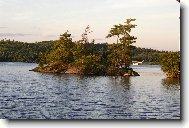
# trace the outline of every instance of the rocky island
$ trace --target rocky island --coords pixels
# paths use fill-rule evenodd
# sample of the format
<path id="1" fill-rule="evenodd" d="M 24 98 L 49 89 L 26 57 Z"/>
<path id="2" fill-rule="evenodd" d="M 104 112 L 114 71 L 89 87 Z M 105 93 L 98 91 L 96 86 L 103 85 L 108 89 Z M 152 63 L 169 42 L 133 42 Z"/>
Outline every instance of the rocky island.
<path id="1" fill-rule="evenodd" d="M 51 51 L 41 55 L 38 67 L 31 70 L 37 72 L 58 73 L 74 74 L 87 75 L 93 75 L 116 76 L 139 76 L 139 74 L 129 67 L 132 62 L 132 58 L 131 53 L 136 47 L 131 44 L 136 43 L 136 37 L 130 35 L 131 29 L 136 27 L 137 25 L 130 23 L 136 19 L 127 19 L 124 24 L 114 25 L 107 36 L 107 38 L 116 37 L 118 43 L 100 45 L 95 43 L 95 39 L 89 42 L 88 35 L 92 32 L 89 26 L 87 26 L 79 41 L 72 41 L 71 35 L 68 31 L 61 35 L 60 34 L 60 39 L 56 42 L 54 44 Z"/>

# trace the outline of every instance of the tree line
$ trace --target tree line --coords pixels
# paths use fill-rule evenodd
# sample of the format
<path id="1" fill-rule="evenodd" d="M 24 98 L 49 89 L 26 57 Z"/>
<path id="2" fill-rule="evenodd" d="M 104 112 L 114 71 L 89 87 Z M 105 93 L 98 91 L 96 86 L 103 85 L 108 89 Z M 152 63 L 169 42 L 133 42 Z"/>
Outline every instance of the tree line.
<path id="1" fill-rule="evenodd" d="M 117 42 L 112 44 L 104 43 L 96 43 L 94 39 L 89 43 L 88 35 L 92 32 L 88 25 L 85 30 L 81 36 L 81 39 L 77 41 L 72 41 L 72 35 L 67 31 L 60 36 L 59 40 L 53 41 L 45 41 L 33 43 L 28 43 L 11 40 L 4 39 L 0 41 L 0 62 L 30 62 L 40 64 L 33 71 L 41 72 L 64 73 L 73 73 L 87 75 L 122 75 L 120 76 L 126 75 L 130 76 L 139 74 L 133 70 L 130 66 L 132 63 L 132 61 L 143 61 L 148 64 L 162 64 L 162 70 L 166 73 L 168 77 L 178 77 L 180 74 L 180 52 L 173 52 L 161 51 L 150 49 L 144 48 L 140 48 L 133 45 L 136 41 L 137 37 L 131 35 L 131 30 L 138 25 L 131 23 L 137 19 L 127 19 L 123 24 L 114 25 L 110 30 L 106 38 L 110 38 L 114 37 L 117 38 Z"/>
<path id="2" fill-rule="evenodd" d="M 22 62 L 39 63 L 39 61 L 42 55 L 43 54 L 51 50 L 53 46 L 56 41 L 46 41 L 31 43 L 22 42 L 18 41 L 10 40 L 2 39 L 4 40 L 0 40 L 0 62 Z M 149 48 L 143 48 L 137 47 L 131 52 L 132 58 L 132 60 L 137 61 L 143 61 L 143 59 L 146 64 L 160 64 L 162 54 L 168 52 L 166 51 L 162 51 L 156 50 Z M 93 42 L 95 43 L 90 43 L 86 45 L 91 45 L 95 46 L 95 48 L 102 52 L 103 49 L 108 49 L 106 48 L 111 47 L 112 44 L 104 43 L 97 43 Z"/>
<path id="3" fill-rule="evenodd" d="M 17 41 L 12 40 L 8 39 L 2 39 L 4 40 L 0 40 L 0 62 L 23 62 L 38 63 L 40 61 L 40 57 L 43 53 L 51 50 L 51 48 L 55 41 L 45 41 L 33 43 L 28 43 Z"/>

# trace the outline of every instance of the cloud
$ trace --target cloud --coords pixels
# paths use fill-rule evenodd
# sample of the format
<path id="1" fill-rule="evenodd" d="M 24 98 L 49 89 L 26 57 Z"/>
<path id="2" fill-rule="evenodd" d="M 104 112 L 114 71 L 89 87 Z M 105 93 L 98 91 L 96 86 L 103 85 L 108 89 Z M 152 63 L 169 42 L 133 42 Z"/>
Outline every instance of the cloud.
<path id="1" fill-rule="evenodd" d="M 19 33 L 0 33 L 0 37 L 18 37 L 16 36 L 22 37 L 27 36 L 31 36 L 33 34 L 29 34 Z"/>
<path id="2" fill-rule="evenodd" d="M 45 37 L 51 38 L 52 37 L 58 37 L 60 35 L 55 35 L 51 34 L 53 35 L 46 35 Z"/>
<path id="3" fill-rule="evenodd" d="M 0 29 L 5 29 L 9 27 L 7 27 L 0 27 Z"/>
<path id="4" fill-rule="evenodd" d="M 145 9 L 143 8 L 155 7 L 159 7 L 159 8 L 163 6 L 168 6 L 169 8 L 170 4 L 174 4 L 177 2 L 174 2 L 171 0 L 162 1 L 158 0 L 105 0 L 105 4 L 108 5 L 106 6 L 114 9 L 132 8 L 134 7 Z"/>

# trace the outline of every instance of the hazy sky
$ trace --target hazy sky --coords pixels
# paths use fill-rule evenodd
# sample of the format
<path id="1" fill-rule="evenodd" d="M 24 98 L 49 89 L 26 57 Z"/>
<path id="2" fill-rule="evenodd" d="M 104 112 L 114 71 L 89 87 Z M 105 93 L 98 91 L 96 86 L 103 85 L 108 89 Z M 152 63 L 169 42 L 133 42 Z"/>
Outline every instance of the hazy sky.
<path id="1" fill-rule="evenodd" d="M 109 43 L 116 42 L 115 39 L 107 39 L 105 38 L 109 31 L 112 26 L 116 24 L 122 23 L 128 18 L 135 18 L 137 19 L 134 23 L 138 25 L 137 28 L 133 29 L 132 34 L 138 38 L 135 45 L 140 47 L 151 48 L 162 50 L 179 50 L 180 47 L 179 42 L 180 35 L 179 37 L 180 29 L 179 24 L 180 4 L 175 0 L 0 0 L 0 39 L 4 39 L 4 38 L 17 40 L 21 41 L 32 42 L 46 40 L 57 40 L 60 34 L 64 33 L 67 29 L 73 36 L 74 40 L 80 39 L 82 33 L 87 25 L 90 25 L 93 32 L 90 37 L 92 39 L 96 39 L 96 42 L 107 42 Z"/>

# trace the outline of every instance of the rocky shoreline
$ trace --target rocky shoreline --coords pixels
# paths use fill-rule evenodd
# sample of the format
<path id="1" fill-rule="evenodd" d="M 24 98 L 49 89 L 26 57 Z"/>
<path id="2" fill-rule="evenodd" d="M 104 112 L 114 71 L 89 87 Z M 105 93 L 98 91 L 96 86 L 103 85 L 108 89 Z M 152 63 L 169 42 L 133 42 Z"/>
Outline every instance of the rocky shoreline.
<path id="1" fill-rule="evenodd" d="M 69 68 L 65 70 L 60 71 L 56 69 L 52 69 L 51 67 L 48 66 L 44 67 L 37 67 L 29 71 L 31 71 L 43 73 L 53 73 L 68 74 L 72 74 L 85 75 L 89 75 L 102 76 L 102 75 L 93 74 L 87 73 L 89 74 L 83 74 L 81 70 L 78 68 L 72 67 L 74 68 Z M 131 76 L 140 76 L 135 70 L 134 72 L 132 68 L 129 69 L 125 71 L 120 72 L 119 74 L 113 75 L 111 75 L 106 73 L 105 72 L 103 76 L 126 76 L 124 77 Z"/>

